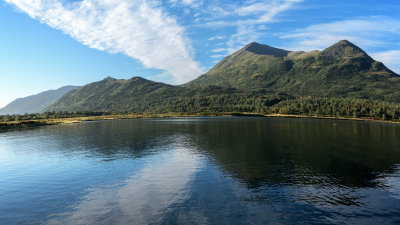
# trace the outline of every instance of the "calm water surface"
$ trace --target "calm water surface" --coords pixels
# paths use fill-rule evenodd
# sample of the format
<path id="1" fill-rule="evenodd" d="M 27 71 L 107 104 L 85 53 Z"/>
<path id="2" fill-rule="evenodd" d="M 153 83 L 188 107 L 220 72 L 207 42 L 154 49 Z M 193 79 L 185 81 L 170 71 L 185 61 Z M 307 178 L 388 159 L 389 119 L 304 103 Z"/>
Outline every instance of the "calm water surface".
<path id="1" fill-rule="evenodd" d="M 0 133 L 0 224 L 400 224 L 400 125 L 348 121 L 270 118 L 216 118 L 139 119 L 91 122 L 79 124 L 52 126 Z"/>

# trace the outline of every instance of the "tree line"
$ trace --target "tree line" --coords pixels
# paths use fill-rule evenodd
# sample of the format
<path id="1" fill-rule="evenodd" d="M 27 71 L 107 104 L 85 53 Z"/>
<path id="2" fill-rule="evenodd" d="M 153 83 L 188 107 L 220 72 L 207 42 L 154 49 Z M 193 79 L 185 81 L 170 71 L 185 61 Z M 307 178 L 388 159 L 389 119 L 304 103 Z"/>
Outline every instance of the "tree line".
<path id="1" fill-rule="evenodd" d="M 229 94 L 205 96 L 184 97 L 164 99 L 148 99 L 147 101 L 133 102 L 129 105 L 113 109 L 95 112 L 87 111 L 65 112 L 50 112 L 16 115 L 0 115 L 0 122 L 64 118 L 109 115 L 113 114 L 142 113 L 149 114 L 172 113 L 201 114 L 211 114 L 215 115 L 229 113 L 246 113 L 269 114 L 285 114 L 315 116 L 341 117 L 358 118 L 367 118 L 396 121 L 400 121 L 400 104 L 396 103 L 369 100 L 363 99 L 341 98 L 331 98 L 309 97 L 291 98 L 286 96 L 272 95 L 265 95 L 257 93 L 249 94 L 240 93 L 242 94 Z"/>
<path id="2" fill-rule="evenodd" d="M 84 111 L 80 112 L 55 112 L 33 113 L 17 114 L 7 115 L 0 115 L 0 122 L 8 122 L 17 121 L 34 120 L 47 119 L 68 118 L 78 117 L 95 116 L 109 115 L 112 113 L 108 112 L 95 112 Z"/>

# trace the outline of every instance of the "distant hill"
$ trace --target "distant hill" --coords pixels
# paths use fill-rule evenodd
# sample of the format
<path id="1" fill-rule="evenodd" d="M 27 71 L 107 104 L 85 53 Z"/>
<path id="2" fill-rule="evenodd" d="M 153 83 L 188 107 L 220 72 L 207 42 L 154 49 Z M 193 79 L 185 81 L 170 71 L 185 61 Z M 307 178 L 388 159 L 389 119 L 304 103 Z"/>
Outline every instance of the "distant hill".
<path id="1" fill-rule="evenodd" d="M 116 111 L 120 112 L 131 111 L 144 111 L 152 105 L 162 101 L 169 96 L 177 96 L 179 87 L 151 81 L 145 79 L 140 77 L 134 77 L 128 80 L 119 80 L 109 77 L 108 77 L 100 81 L 91 83 L 72 91 L 61 98 L 53 105 L 46 109 L 48 111 Z"/>
<path id="2" fill-rule="evenodd" d="M 396 119 L 400 117 L 400 76 L 373 59 L 359 47 L 347 41 L 341 41 L 322 51 L 302 52 L 293 52 L 256 43 L 251 43 L 233 54 L 226 57 L 207 73 L 184 85 L 176 86 L 147 80 L 140 77 L 134 77 L 128 80 L 118 80 L 110 77 L 98 82 L 91 83 L 66 94 L 45 110 L 48 111 L 66 111 L 75 112 L 79 111 L 153 113 L 175 112 L 186 113 L 248 112 L 263 113 L 284 113 L 314 115 L 354 116 Z"/>
<path id="3" fill-rule="evenodd" d="M 5 107 L 0 109 L 0 115 L 11 114 L 37 113 L 38 113 L 55 102 L 61 97 L 70 91 L 79 88 L 76 86 L 65 86 L 55 90 L 50 90 L 34 95 L 28 96 L 23 98 L 19 98 L 10 103 Z"/>
<path id="4" fill-rule="evenodd" d="M 136 77 L 126 80 L 108 77 L 100 81 L 91 83 L 70 92 L 65 95 L 52 105 L 46 109 L 46 111 L 53 112 L 65 111 L 74 112 L 92 111 L 97 112 L 120 112 L 124 113 L 133 112 L 139 113 L 143 112 L 152 113 L 177 112 L 194 112 L 203 110 L 211 107 L 210 101 L 213 101 L 213 109 L 225 110 L 224 106 L 238 105 L 234 100 L 230 104 L 229 101 L 222 104 L 216 100 L 225 98 L 231 99 L 238 95 L 247 96 L 235 89 L 212 86 L 202 87 L 186 87 L 170 85 L 158 82 L 151 81 L 140 77 Z"/>
<path id="5" fill-rule="evenodd" d="M 251 43 L 233 54 L 226 57 L 207 73 L 186 84 L 189 87 L 202 87 L 212 85 L 224 87 L 231 87 L 247 91 L 253 91 L 257 90 L 272 93 L 283 93 L 295 97 L 307 96 L 324 97 L 342 97 L 400 102 L 400 76 L 387 68 L 381 63 L 374 60 L 360 48 L 344 39 L 322 51 L 302 52 L 292 52 L 256 43 Z"/>

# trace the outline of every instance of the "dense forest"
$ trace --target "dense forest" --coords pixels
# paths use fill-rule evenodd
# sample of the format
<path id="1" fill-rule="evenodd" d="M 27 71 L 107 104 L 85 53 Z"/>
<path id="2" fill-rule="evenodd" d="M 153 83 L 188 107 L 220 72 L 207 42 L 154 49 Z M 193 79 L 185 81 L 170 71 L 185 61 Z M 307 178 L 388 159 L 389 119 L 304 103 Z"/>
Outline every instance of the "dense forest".
<path id="1" fill-rule="evenodd" d="M 0 116 L 0 122 L 64 118 L 107 115 L 131 113 L 148 114 L 176 113 L 176 115 L 243 115 L 250 113 L 259 115 L 274 114 L 284 114 L 310 116 L 329 117 L 365 118 L 400 122 L 400 104 L 394 103 L 361 99 L 341 98 L 321 98 L 307 97 L 288 99 L 284 99 L 285 96 L 269 96 L 253 94 L 251 95 L 230 95 L 203 96 L 199 96 L 191 98 L 170 99 L 162 104 L 156 104 L 142 109 L 138 106 L 139 111 L 135 112 L 118 111 L 110 112 L 91 112 L 87 111 L 65 112 L 50 112 L 19 115 L 4 115 Z"/>

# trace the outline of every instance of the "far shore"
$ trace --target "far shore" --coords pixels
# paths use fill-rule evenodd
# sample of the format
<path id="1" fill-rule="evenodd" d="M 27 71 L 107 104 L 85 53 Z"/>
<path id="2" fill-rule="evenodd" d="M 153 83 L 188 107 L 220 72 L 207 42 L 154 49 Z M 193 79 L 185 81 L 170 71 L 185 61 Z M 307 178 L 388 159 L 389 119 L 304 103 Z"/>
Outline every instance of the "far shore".
<path id="1" fill-rule="evenodd" d="M 363 118 L 341 117 L 306 115 L 282 114 L 268 114 L 246 113 L 227 113 L 201 114 L 203 113 L 195 114 L 186 114 L 166 113 L 164 114 L 122 114 L 114 115 L 92 116 L 75 117 L 67 118 L 46 119 L 28 120 L 18 121 L 4 122 L 0 122 L 0 131 L 5 130 L 15 129 L 49 125 L 70 124 L 79 123 L 87 121 L 114 120 L 123 119 L 146 118 L 162 118 L 185 117 L 199 117 L 208 116 L 212 117 L 215 116 L 233 116 L 256 117 L 274 117 L 297 118 L 326 119 L 339 120 L 349 120 L 371 122 L 376 122 L 396 124 L 400 124 L 400 122 L 393 121 L 389 121 L 381 120 L 373 118 Z"/>

